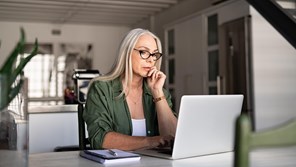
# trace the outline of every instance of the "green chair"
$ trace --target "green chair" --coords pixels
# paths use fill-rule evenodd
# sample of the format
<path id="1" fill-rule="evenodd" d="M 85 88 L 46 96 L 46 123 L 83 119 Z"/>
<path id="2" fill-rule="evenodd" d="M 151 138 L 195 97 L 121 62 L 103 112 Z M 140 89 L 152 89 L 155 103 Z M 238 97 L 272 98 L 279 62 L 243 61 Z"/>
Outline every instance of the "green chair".
<path id="1" fill-rule="evenodd" d="M 296 145 L 296 119 L 290 121 L 280 126 L 270 129 L 258 132 L 251 131 L 251 123 L 250 119 L 246 114 L 242 114 L 237 118 L 236 125 L 235 137 L 234 156 L 234 167 L 248 167 L 250 159 L 249 157 L 249 153 L 252 149 L 256 148 L 271 147 L 282 147 L 287 146 Z"/>

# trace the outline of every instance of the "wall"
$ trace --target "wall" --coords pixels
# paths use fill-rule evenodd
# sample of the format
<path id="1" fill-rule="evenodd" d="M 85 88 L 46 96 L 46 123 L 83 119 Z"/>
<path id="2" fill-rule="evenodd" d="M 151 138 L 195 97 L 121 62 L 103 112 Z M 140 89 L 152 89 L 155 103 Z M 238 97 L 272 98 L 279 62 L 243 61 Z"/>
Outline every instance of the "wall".
<path id="1" fill-rule="evenodd" d="M 156 14 L 153 20 L 153 22 L 151 25 L 151 19 L 144 20 L 138 24 L 133 26 L 134 27 L 139 27 L 146 28 L 150 29 L 158 35 L 162 42 L 164 42 L 164 28 L 167 24 L 171 24 L 173 22 L 177 20 L 188 16 L 211 6 L 211 1 L 207 0 L 186 0 L 181 2 L 177 5 L 171 8 L 160 13 Z"/>
<path id="2" fill-rule="evenodd" d="M 175 73 L 176 77 L 175 81 L 176 91 L 175 90 L 176 98 L 176 108 L 178 108 L 180 101 L 182 95 L 187 94 L 207 94 L 208 90 L 208 78 L 207 35 L 207 16 L 214 14 L 218 14 L 218 24 L 219 26 L 228 21 L 243 17 L 249 14 L 248 5 L 245 1 L 229 1 L 229 2 L 215 6 L 202 10 L 190 15 L 177 20 L 175 20 L 171 23 L 166 25 L 165 30 L 174 28 L 175 32 L 175 47 L 176 65 Z"/>
<path id="3" fill-rule="evenodd" d="M 130 28 L 121 26 L 98 26 L 76 25 L 60 25 L 40 23 L 24 23 L 4 22 L 0 22 L 0 38 L 1 42 L 0 53 L 0 65 L 1 67 L 8 55 L 15 45 L 19 38 L 20 34 L 20 27 L 24 27 L 26 34 L 27 38 L 27 42 L 34 42 L 35 38 L 38 38 L 39 43 L 52 43 L 55 45 L 62 43 L 92 43 L 94 47 L 94 54 L 93 67 L 99 69 L 103 73 L 107 73 L 111 68 L 115 59 L 117 52 L 118 47 L 120 42 L 124 35 Z M 51 34 L 52 29 L 60 29 L 62 33 L 59 37 Z"/>
<path id="4" fill-rule="evenodd" d="M 201 25 L 202 23 L 202 17 L 198 16 L 171 26 L 166 29 L 174 29 L 175 39 L 175 80 L 174 78 L 175 94 L 176 100 L 174 105 L 178 112 L 181 96 L 187 94 L 187 95 L 192 94 L 203 94 L 204 76 L 205 75 L 203 70 L 205 65 L 203 62 L 202 45 L 203 47 L 202 37 L 203 39 L 203 29 Z"/>
<path id="5" fill-rule="evenodd" d="M 253 8 L 250 9 L 252 17 L 252 44 L 254 87 L 255 119 L 256 129 L 259 130 L 280 124 L 296 116 L 296 91 L 295 87 L 296 83 L 296 51 L 263 17 Z"/>

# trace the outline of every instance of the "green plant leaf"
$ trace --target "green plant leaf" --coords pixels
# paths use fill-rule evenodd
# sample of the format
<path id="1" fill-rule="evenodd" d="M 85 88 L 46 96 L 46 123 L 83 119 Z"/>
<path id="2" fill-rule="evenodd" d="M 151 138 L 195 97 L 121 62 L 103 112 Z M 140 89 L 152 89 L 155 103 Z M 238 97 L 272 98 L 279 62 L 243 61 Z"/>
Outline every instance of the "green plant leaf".
<path id="1" fill-rule="evenodd" d="M 23 28 L 21 26 L 21 36 L 19 42 L 17 44 L 14 49 L 9 56 L 3 66 L 0 70 L 0 73 L 3 73 L 10 74 L 12 70 L 13 66 L 14 63 L 16 59 L 19 54 L 19 53 L 23 51 L 23 49 L 25 42 L 25 33 Z"/>
<path id="2" fill-rule="evenodd" d="M 13 83 L 18 75 L 22 72 L 23 69 L 30 60 L 32 58 L 37 54 L 38 50 L 38 42 L 36 38 L 33 50 L 30 54 L 30 55 L 25 58 L 21 60 L 19 64 L 16 68 L 12 73 L 10 80 L 10 82 L 8 83 L 12 84 L 13 84 Z"/>
<path id="3" fill-rule="evenodd" d="M 0 111 L 6 107 L 8 103 L 7 104 L 8 98 L 8 91 L 10 90 L 8 84 L 8 78 L 9 76 L 4 74 L 0 74 Z"/>
<path id="4" fill-rule="evenodd" d="M 11 89 L 8 96 L 8 104 L 11 102 L 20 91 L 20 89 L 21 89 L 24 82 L 24 80 L 25 79 L 21 78 L 17 85 L 15 87 L 11 88 Z"/>

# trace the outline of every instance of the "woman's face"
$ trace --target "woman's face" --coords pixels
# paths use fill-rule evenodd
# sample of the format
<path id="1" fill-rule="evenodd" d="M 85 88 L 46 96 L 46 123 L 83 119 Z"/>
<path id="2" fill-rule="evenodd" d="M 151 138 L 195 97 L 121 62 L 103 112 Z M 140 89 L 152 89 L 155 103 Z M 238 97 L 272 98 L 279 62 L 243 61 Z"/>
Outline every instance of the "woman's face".
<path id="1" fill-rule="evenodd" d="M 159 52 L 157 47 L 156 40 L 151 36 L 147 34 L 140 36 L 132 52 L 132 64 L 134 77 L 136 74 L 136 76 L 147 77 L 148 72 L 152 69 L 151 68 L 155 66 L 156 61 L 155 60 L 154 61 L 155 57 L 151 56 L 147 59 L 143 59 L 140 54 L 142 52 L 148 51 L 150 54 L 157 53 Z"/>

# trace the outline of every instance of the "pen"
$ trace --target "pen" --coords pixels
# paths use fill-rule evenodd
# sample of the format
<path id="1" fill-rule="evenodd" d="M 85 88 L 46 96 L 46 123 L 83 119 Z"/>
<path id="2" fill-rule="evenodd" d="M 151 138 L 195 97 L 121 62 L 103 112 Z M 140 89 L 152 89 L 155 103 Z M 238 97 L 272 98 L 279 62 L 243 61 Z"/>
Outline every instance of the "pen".
<path id="1" fill-rule="evenodd" d="M 116 156 L 118 155 L 114 150 L 110 149 L 108 151 L 111 155 Z"/>

